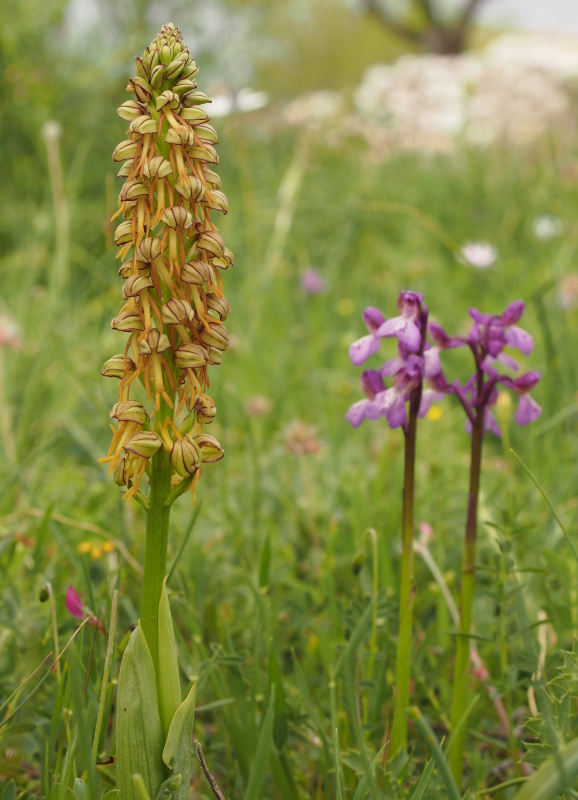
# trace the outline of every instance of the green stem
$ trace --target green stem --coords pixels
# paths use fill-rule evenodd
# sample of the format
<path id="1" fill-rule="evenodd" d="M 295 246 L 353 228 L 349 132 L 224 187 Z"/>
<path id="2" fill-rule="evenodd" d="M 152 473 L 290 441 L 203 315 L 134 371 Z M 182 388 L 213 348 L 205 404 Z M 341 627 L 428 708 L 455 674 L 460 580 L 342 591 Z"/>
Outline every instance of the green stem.
<path id="1" fill-rule="evenodd" d="M 414 550 L 413 543 L 413 516 L 417 415 L 420 401 L 416 403 L 411 400 L 408 427 L 405 433 L 405 454 L 402 524 L 402 553 L 399 610 L 399 624 L 396 661 L 396 694 L 391 739 L 390 754 L 395 755 L 398 751 L 407 749 L 407 711 L 409 703 L 409 691 L 411 668 L 412 625 L 414 598 L 413 567 Z"/>
<path id="2" fill-rule="evenodd" d="M 169 455 L 162 447 L 151 459 L 150 490 L 148 498 L 149 504 L 146 531 L 145 552 L 140 622 L 158 675 L 158 622 L 159 604 L 163 582 L 166 571 L 170 506 L 165 504 L 170 491 L 172 470 Z"/>
<path id="3" fill-rule="evenodd" d="M 463 723 L 458 731 L 458 725 L 466 710 L 468 703 L 468 685 L 471 619 L 475 582 L 475 573 L 477 514 L 480 481 L 482 448 L 484 432 L 484 409 L 479 409 L 473 424 L 471 453 L 469 498 L 462 568 L 459 629 L 459 635 L 457 639 L 454 684 L 451 713 L 451 729 L 456 732 L 449 758 L 450 767 L 456 783 L 460 786 L 462 776 L 464 752 L 468 726 Z"/>

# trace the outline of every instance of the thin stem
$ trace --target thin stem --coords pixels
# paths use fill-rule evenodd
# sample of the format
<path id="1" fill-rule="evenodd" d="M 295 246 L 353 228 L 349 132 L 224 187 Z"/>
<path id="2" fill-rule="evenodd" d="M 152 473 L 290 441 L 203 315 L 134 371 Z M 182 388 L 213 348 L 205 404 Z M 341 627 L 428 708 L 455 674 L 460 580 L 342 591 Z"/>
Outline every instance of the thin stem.
<path id="1" fill-rule="evenodd" d="M 456 729 L 466 710 L 468 699 L 468 685 L 471 618 L 475 581 L 476 536 L 477 528 L 477 515 L 480 481 L 482 448 L 484 432 L 484 408 L 478 408 L 472 431 L 469 498 L 462 568 L 462 576 L 460 606 L 459 635 L 457 639 L 451 718 L 452 731 Z M 461 783 L 465 743 L 467 732 L 467 725 L 462 725 L 460 730 L 456 732 L 449 760 L 451 771 L 458 785 Z"/>
<path id="2" fill-rule="evenodd" d="M 396 661 L 396 694 L 391 739 L 390 754 L 395 755 L 398 751 L 407 749 L 407 710 L 409 703 L 409 692 L 411 665 L 412 622 L 414 599 L 413 566 L 414 558 L 413 535 L 413 516 L 417 415 L 419 407 L 419 398 L 415 403 L 413 396 L 410 402 L 409 422 L 405 436 L 405 453 L 402 525 L 402 553 L 399 610 L 399 624 Z M 421 393 L 421 387 L 415 391 Z"/>
<path id="3" fill-rule="evenodd" d="M 112 597 L 112 603 L 109 628 L 109 634 L 103 674 L 97 719 L 92 749 L 92 758 L 95 763 L 98 756 L 98 749 L 104 714 L 107 693 L 109 686 L 109 680 L 110 670 L 114 647 L 118 601 L 118 590 L 114 590 Z"/>
<path id="4" fill-rule="evenodd" d="M 170 507 L 165 502 L 170 491 L 172 470 L 168 453 L 162 447 L 151 459 L 150 491 L 149 496 L 149 510 L 147 519 L 140 622 L 152 657 L 155 668 L 158 674 L 158 614 L 162 585 L 166 572 Z"/>

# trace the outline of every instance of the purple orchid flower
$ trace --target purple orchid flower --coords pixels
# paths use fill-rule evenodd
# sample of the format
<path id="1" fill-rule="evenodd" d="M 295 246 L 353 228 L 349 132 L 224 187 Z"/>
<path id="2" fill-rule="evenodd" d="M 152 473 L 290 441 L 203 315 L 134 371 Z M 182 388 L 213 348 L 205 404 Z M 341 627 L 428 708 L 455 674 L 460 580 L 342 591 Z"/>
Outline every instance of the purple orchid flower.
<path id="1" fill-rule="evenodd" d="M 423 345 L 422 331 L 419 323 L 424 314 L 427 315 L 427 308 L 422 304 L 423 294 L 409 291 L 402 291 L 398 300 L 397 307 L 401 315 L 383 322 L 377 331 L 377 336 L 381 338 L 395 337 L 405 347 L 409 353 L 417 353 Z"/>
<path id="2" fill-rule="evenodd" d="M 386 321 L 378 309 L 371 307 L 366 309 L 363 318 L 370 335 L 354 342 L 350 349 L 350 358 L 355 365 L 362 363 L 379 349 L 380 339 L 396 337 L 398 341 L 398 355 L 385 362 L 379 370 L 367 370 L 362 373 L 361 384 L 365 399 L 352 405 L 346 416 L 352 427 L 358 427 L 365 420 L 385 418 L 390 428 L 407 428 L 407 402 L 415 402 L 414 414 L 425 416 L 432 402 L 442 399 L 449 385 L 443 375 L 438 346 L 432 347 L 425 339 L 428 312 L 421 294 L 409 291 L 402 291 L 398 300 L 397 307 L 401 315 Z M 423 389 L 424 380 L 428 381 L 432 388 Z M 386 388 L 385 378 L 391 378 L 391 386 Z"/>
<path id="3" fill-rule="evenodd" d="M 508 347 L 519 350 L 523 355 L 527 355 L 533 350 L 533 340 L 531 335 L 516 324 L 522 316 L 525 308 L 523 301 L 518 300 L 511 303 L 501 315 L 484 314 L 472 307 L 468 312 L 474 323 L 468 337 L 450 337 L 438 323 L 429 323 L 428 331 L 438 350 L 464 346 L 468 346 L 472 352 L 476 365 L 476 372 L 463 387 L 457 380 L 449 387 L 437 387 L 442 391 L 456 394 L 468 416 L 467 430 L 471 432 L 473 423 L 479 413 L 483 415 L 484 430 L 489 430 L 497 436 L 501 436 L 500 428 L 490 409 L 497 401 L 499 394 L 497 386 L 501 384 L 513 391 L 519 398 L 515 419 L 518 424 L 525 425 L 539 417 L 541 409 L 538 403 L 529 396 L 529 392 L 535 387 L 540 378 L 540 372 L 532 371 L 515 378 L 500 373 L 497 368 L 501 365 L 514 371 L 518 371 L 518 364 L 504 349 Z"/>

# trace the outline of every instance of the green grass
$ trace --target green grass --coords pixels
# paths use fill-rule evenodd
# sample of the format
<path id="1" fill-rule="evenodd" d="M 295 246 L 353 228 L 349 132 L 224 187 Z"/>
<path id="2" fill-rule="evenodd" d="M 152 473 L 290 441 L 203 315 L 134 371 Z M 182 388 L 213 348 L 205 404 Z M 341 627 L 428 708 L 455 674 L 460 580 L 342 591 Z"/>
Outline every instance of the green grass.
<path id="1" fill-rule="evenodd" d="M 265 136 L 266 124 L 257 118 L 220 122 L 220 174 L 232 208 L 221 229 L 237 260 L 225 278 L 233 343 L 211 380 L 218 411 L 213 431 L 226 450 L 225 460 L 205 470 L 197 493 L 203 504 L 191 532 L 192 500 L 183 498 L 174 507 L 168 564 L 184 544 L 170 581 L 183 678 L 199 675 L 195 729 L 210 768 L 226 798 L 446 798 L 443 768 L 452 685 L 453 626 L 440 589 L 423 560 L 417 557 L 412 703 L 428 721 L 437 739 L 433 769 L 423 727 L 410 729 L 411 756 L 382 764 L 393 701 L 403 451 L 401 435 L 376 422 L 352 431 L 343 415 L 360 394 L 357 370 L 348 361 L 348 344 L 363 334 L 362 309 L 373 304 L 392 316 L 400 288 L 423 291 L 433 317 L 450 330 L 464 330 L 469 305 L 498 313 L 514 298 L 528 301 L 523 322 L 537 345 L 524 364 L 545 376 L 535 393 L 545 412 L 528 430 L 509 426 L 510 443 L 547 493 L 574 542 L 577 517 L 576 419 L 578 308 L 560 307 L 559 282 L 576 269 L 578 191 L 572 176 L 577 152 L 553 137 L 528 151 L 504 147 L 436 157 L 405 153 L 376 166 L 356 144 L 332 151 L 310 142 L 291 226 L 276 263 L 267 260 L 278 206 L 278 189 L 300 146 L 292 135 Z M 96 461 L 109 448 L 108 414 L 117 384 L 98 375 L 103 362 L 123 347 L 123 337 L 108 326 L 121 301 L 121 287 L 106 218 L 114 206 L 110 153 L 125 128 L 113 113 L 124 98 L 122 80 L 105 85 L 86 140 L 83 120 L 71 119 L 62 143 L 66 194 L 70 218 L 70 284 L 56 305 L 47 289 L 55 251 L 51 197 L 41 140 L 21 153 L 5 133 L 3 163 L 12 163 L 2 188 L 2 302 L 21 325 L 23 344 L 18 352 L 2 350 L 3 419 L 0 475 L 0 676 L 0 725 L 46 675 L 34 695 L 0 729 L 0 796 L 69 798 L 77 776 L 104 791 L 111 774 L 113 685 L 107 690 L 98 770 L 89 769 L 107 643 L 105 635 L 85 625 L 60 660 L 60 675 L 43 666 L 20 691 L 16 690 L 54 648 L 53 612 L 61 650 L 76 630 L 63 601 L 72 582 L 92 610 L 109 614 L 113 588 L 120 589 L 114 676 L 139 606 L 140 574 L 118 549 L 94 559 L 77 545 L 113 537 L 140 563 L 145 539 L 142 509 L 120 503 L 120 492 Z M 515 738 L 504 736 L 491 698 L 479 683 L 470 717 L 467 782 L 472 794 L 507 783 L 495 796 L 509 800 L 519 788 L 518 755 L 528 749 L 527 762 L 538 766 L 576 736 L 577 564 L 557 523 L 534 484 L 503 444 L 489 437 L 485 449 L 474 618 L 479 652 L 515 726 Z M 465 521 L 469 440 L 460 410 L 447 398 L 440 421 L 419 424 L 415 519 L 429 521 L 436 532 L 429 549 L 456 599 Z M 482 273 L 459 265 L 444 242 L 409 214 L 372 210 L 373 203 L 401 203 L 419 210 L 455 241 L 488 240 L 500 251 L 496 266 Z M 319 452 L 298 456 L 286 449 L 286 427 L 295 420 L 315 426 Z M 531 221 L 547 212 L 565 220 L 565 233 L 547 243 L 535 241 Z M 540 635 L 547 644 L 542 677 L 534 683 L 540 718 L 527 725 L 528 690 L 537 669 Z M 311 266 L 327 280 L 327 293 L 309 297 L 300 289 L 300 272 Z M 271 409 L 261 417 L 249 416 L 246 402 L 257 394 L 268 398 Z M 206 800 L 211 791 L 197 769 L 195 797 Z M 38 598 L 47 581 L 53 589 L 54 607 Z M 541 609 L 549 622 L 546 636 L 536 624 Z M 21 131 L 31 123 L 15 110 Z"/>

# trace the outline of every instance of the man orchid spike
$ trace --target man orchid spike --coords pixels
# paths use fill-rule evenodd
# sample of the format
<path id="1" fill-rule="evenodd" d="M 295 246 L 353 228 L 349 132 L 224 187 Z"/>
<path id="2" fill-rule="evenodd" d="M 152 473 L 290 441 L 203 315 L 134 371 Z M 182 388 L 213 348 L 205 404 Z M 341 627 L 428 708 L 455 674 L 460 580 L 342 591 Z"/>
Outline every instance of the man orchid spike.
<path id="1" fill-rule="evenodd" d="M 116 483 L 127 488 L 125 498 L 136 496 L 151 457 L 163 447 L 171 457 L 173 489 L 183 481 L 194 491 L 203 463 L 218 461 L 224 452 L 214 437 L 209 448 L 202 428 L 214 419 L 215 405 L 206 392 L 209 385 L 208 366 L 219 364 L 229 341 L 224 323 L 230 309 L 223 292 L 221 273 L 233 263 L 233 257 L 211 218 L 212 212 L 227 213 L 228 203 L 215 172 L 217 135 L 203 106 L 211 100 L 197 89 L 195 77 L 198 70 L 177 28 L 168 23 L 137 61 L 137 75 L 129 80 L 127 90 L 133 97 L 117 109 L 120 117 L 130 123 L 126 139 L 115 148 L 113 159 L 122 164 L 117 175 L 125 180 L 119 196 L 119 212 L 124 218 L 113 236 L 120 251 L 124 303 L 111 325 L 116 330 L 130 334 L 123 352 L 112 357 L 104 366 L 103 376 L 120 378 L 119 398 L 110 415 L 116 425 L 108 455 L 102 461 L 107 462 Z M 147 407 L 129 397 L 137 381 L 144 387 Z"/>

